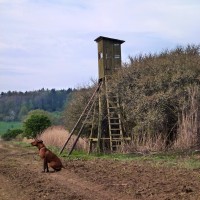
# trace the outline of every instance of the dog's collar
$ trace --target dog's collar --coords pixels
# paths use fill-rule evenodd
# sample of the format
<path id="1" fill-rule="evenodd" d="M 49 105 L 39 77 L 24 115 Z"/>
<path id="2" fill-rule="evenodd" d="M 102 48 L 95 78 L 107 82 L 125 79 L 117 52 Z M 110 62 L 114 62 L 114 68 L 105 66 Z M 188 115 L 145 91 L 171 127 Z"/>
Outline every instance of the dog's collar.
<path id="1" fill-rule="evenodd" d="M 47 147 L 44 146 L 40 148 L 38 149 L 40 150 L 42 149 Z"/>

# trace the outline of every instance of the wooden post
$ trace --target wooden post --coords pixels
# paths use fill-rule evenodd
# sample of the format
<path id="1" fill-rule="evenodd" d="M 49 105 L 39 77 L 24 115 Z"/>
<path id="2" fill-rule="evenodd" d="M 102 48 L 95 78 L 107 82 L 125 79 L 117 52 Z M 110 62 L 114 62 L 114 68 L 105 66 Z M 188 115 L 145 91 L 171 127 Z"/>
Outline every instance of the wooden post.
<path id="1" fill-rule="evenodd" d="M 197 116 L 197 146 L 199 150 L 200 148 L 200 107 L 198 102 Z"/>
<path id="2" fill-rule="evenodd" d="M 101 97 L 102 93 L 100 90 L 99 95 L 99 113 L 98 124 L 98 128 L 97 143 L 97 152 L 100 153 L 101 151 L 101 142 L 102 128 L 102 114 L 103 116 L 102 109 L 102 99 Z"/>
<path id="3" fill-rule="evenodd" d="M 74 149 L 78 141 L 78 139 L 79 139 L 82 132 L 84 128 L 85 124 L 92 109 L 94 105 L 95 101 L 95 99 L 92 103 L 92 104 L 89 109 L 85 119 L 82 124 L 81 129 L 80 129 L 76 139 L 74 142 L 72 147 L 68 155 L 70 155 Z"/>

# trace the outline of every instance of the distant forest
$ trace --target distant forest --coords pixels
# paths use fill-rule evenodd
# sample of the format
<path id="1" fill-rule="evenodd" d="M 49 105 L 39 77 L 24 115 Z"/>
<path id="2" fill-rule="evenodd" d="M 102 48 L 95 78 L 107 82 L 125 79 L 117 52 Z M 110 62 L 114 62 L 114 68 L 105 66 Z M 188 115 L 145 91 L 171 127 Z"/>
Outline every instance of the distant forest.
<path id="1" fill-rule="evenodd" d="M 37 109 L 41 109 L 50 112 L 59 112 L 63 110 L 68 101 L 70 97 L 70 94 L 74 91 L 70 88 L 66 90 L 57 90 L 53 89 L 49 90 L 47 89 L 43 89 L 35 91 L 25 92 L 15 92 L 17 91 L 12 92 L 10 91 L 5 93 L 1 91 L 0 98 L 0 121 L 21 121 L 23 118 L 29 111 Z"/>

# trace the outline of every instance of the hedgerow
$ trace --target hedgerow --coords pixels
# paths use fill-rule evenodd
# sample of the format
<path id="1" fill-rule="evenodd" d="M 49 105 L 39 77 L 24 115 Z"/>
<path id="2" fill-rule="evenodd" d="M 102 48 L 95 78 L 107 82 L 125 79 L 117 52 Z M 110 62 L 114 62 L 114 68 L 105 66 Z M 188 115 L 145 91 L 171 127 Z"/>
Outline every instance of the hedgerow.
<path id="1" fill-rule="evenodd" d="M 156 144 L 156 139 L 163 140 L 162 147 L 171 147 L 180 137 L 182 133 L 190 131 L 193 138 L 194 138 L 195 133 L 198 138 L 192 140 L 200 144 L 200 125 L 199 98 L 200 94 L 198 89 L 200 84 L 200 45 L 189 45 L 185 47 L 178 47 L 173 50 L 166 50 L 160 53 L 156 54 L 140 55 L 133 57 L 130 56 L 128 62 L 123 64 L 122 68 L 114 75 L 111 82 L 109 83 L 114 93 L 118 93 L 121 101 L 123 120 L 126 133 L 131 136 L 134 145 L 144 145 L 149 141 Z M 77 90 L 72 97 L 64 112 L 64 117 L 67 128 L 71 129 L 77 120 L 92 94 L 95 88 L 90 86 Z M 182 146 L 186 144 L 186 142 L 181 142 Z M 186 129 L 186 119 L 188 124 Z M 195 127 L 192 131 L 190 127 Z M 193 141 L 190 145 L 194 145 Z"/>
<path id="2" fill-rule="evenodd" d="M 150 138 L 160 133 L 165 138 L 167 143 L 176 139 L 177 135 L 179 117 L 183 109 L 189 106 L 188 103 L 189 96 L 188 89 L 200 85 L 200 56 L 199 54 L 200 46 L 189 45 L 186 47 L 177 47 L 176 49 L 169 51 L 167 50 L 158 54 L 141 55 L 134 57 L 129 57 L 129 63 L 126 63 L 120 72 L 115 75 L 112 83 L 113 91 L 117 92 L 120 95 L 124 110 L 124 114 L 127 131 L 131 134 L 133 138 L 139 135 L 148 135 Z"/>

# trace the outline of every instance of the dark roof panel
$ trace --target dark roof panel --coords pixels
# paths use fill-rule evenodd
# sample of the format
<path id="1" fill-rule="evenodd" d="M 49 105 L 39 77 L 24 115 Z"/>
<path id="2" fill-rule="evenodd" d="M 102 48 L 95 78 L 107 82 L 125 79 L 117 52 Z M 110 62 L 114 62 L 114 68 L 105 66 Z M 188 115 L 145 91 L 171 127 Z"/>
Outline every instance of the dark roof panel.
<path id="1" fill-rule="evenodd" d="M 108 40 L 119 43 L 121 44 L 125 42 L 125 41 L 117 39 L 107 37 L 101 36 L 99 36 L 99 37 L 94 40 L 94 41 L 98 42 L 102 40 Z"/>

